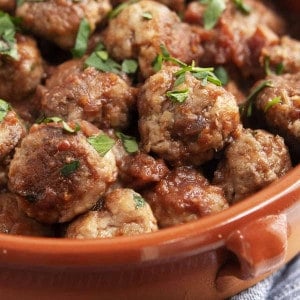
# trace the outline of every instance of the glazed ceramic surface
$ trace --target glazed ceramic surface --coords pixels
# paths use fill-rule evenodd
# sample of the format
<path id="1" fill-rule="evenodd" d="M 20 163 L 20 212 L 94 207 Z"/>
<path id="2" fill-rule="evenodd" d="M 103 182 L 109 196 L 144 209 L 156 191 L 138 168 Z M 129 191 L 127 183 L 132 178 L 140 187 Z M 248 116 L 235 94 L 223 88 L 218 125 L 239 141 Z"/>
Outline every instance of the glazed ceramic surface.
<path id="1" fill-rule="evenodd" d="M 260 192 L 222 212 L 191 223 L 149 234 L 133 237 L 124 237 L 100 240 L 74 240 L 47 238 L 37 238 L 0 235 L 0 290 L 5 299 L 159 299 L 223 299 L 240 291 L 254 284 L 271 273 L 298 254 L 300 249 L 300 165 L 287 175 Z"/>

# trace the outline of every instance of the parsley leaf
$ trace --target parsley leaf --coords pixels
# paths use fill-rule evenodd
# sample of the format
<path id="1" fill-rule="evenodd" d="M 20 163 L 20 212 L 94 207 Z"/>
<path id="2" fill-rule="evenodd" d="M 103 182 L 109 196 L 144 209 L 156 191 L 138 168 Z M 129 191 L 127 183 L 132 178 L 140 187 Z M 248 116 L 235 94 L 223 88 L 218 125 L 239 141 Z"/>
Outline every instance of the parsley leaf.
<path id="1" fill-rule="evenodd" d="M 75 45 L 71 52 L 74 58 L 78 58 L 82 57 L 85 53 L 88 45 L 88 40 L 91 30 L 90 26 L 86 18 L 83 18 L 80 23 L 76 38 Z"/>
<path id="2" fill-rule="evenodd" d="M 153 17 L 151 13 L 152 12 L 145 11 L 147 12 L 144 12 L 142 13 L 142 17 L 147 20 L 151 20 Z"/>
<path id="3" fill-rule="evenodd" d="M 10 105 L 5 101 L 1 99 L 0 100 L 0 122 L 2 122 L 5 117 L 10 109 Z"/>
<path id="4" fill-rule="evenodd" d="M 107 152 L 111 150 L 115 143 L 114 139 L 111 138 L 105 134 L 100 134 L 96 136 L 92 136 L 88 138 L 87 139 L 90 145 L 92 145 L 99 155 L 103 157 Z"/>
<path id="5" fill-rule="evenodd" d="M 166 92 L 166 96 L 172 100 L 173 102 L 177 102 L 182 103 L 187 99 L 189 93 L 189 89 L 186 89 L 182 90 L 178 90 L 168 91 Z"/>
<path id="6" fill-rule="evenodd" d="M 131 0 L 124 2 L 115 7 L 114 9 L 109 12 L 108 17 L 110 19 L 112 19 L 116 17 L 126 8 L 130 5 L 134 3 L 138 2 L 138 0 Z"/>
<path id="7" fill-rule="evenodd" d="M 237 9 L 243 13 L 243 14 L 248 15 L 250 14 L 252 9 L 249 5 L 245 4 L 243 0 L 233 0 L 234 3 Z"/>
<path id="8" fill-rule="evenodd" d="M 125 59 L 122 63 L 121 68 L 124 73 L 129 74 L 133 74 L 137 71 L 138 67 L 138 64 L 136 60 L 132 59 Z"/>
<path id="9" fill-rule="evenodd" d="M 14 23 L 11 18 L 8 14 L 0 11 L 0 54 L 6 55 L 11 57 L 16 60 L 20 59 L 18 54 L 15 37 L 16 29 Z"/>
<path id="10" fill-rule="evenodd" d="M 203 18 L 204 24 L 204 28 L 208 30 L 212 29 L 217 23 L 223 11 L 225 10 L 226 6 L 224 0 L 208 0 L 210 1 L 204 0 L 200 0 L 201 3 L 207 5 L 207 6 L 204 12 Z"/>
<path id="11" fill-rule="evenodd" d="M 216 68 L 214 72 L 217 77 L 221 82 L 223 86 L 227 84 L 229 81 L 229 77 L 227 72 L 225 68 L 221 66 L 220 66 Z"/>
<path id="12" fill-rule="evenodd" d="M 69 163 L 67 163 L 61 168 L 60 172 L 62 176 L 66 177 L 72 174 L 78 169 L 80 164 L 78 160 L 75 160 Z"/>
<path id="13" fill-rule="evenodd" d="M 277 104 L 281 103 L 282 101 L 281 96 L 276 96 L 278 97 L 275 97 L 266 103 L 265 107 L 264 108 L 264 112 L 266 112 L 272 107 Z"/>
<path id="14" fill-rule="evenodd" d="M 284 70 L 284 66 L 282 62 L 278 63 L 275 68 L 275 71 L 272 70 L 270 66 L 270 57 L 266 56 L 265 58 L 264 56 L 264 68 L 266 75 L 270 75 L 275 73 L 276 75 L 280 75 L 282 74 Z"/>
<path id="15" fill-rule="evenodd" d="M 138 194 L 133 194 L 133 200 L 135 203 L 135 207 L 136 209 L 144 207 L 146 202 L 145 202 L 144 198 L 143 198 Z"/>
<path id="16" fill-rule="evenodd" d="M 118 74 L 120 73 L 121 69 L 121 65 L 116 62 L 104 54 L 103 50 L 99 50 L 101 51 L 96 51 L 91 54 L 85 61 L 85 65 L 88 66 L 93 67 L 98 70 L 104 72 L 112 72 Z"/>
<path id="17" fill-rule="evenodd" d="M 251 90 L 249 95 L 246 100 L 245 104 L 241 107 L 242 113 L 245 113 L 246 111 L 246 116 L 249 117 L 252 115 L 253 105 L 254 100 L 258 93 L 262 91 L 264 88 L 269 87 L 273 87 L 272 82 L 271 80 L 266 80 L 264 81 L 263 81 L 258 85 Z"/>
<path id="18" fill-rule="evenodd" d="M 135 153 L 138 152 L 139 148 L 138 149 L 138 144 L 135 137 L 134 137 L 127 135 L 124 134 L 120 132 L 116 132 L 116 136 L 120 139 L 121 139 L 123 145 L 126 151 L 131 154 L 131 153 Z"/>
<path id="19" fill-rule="evenodd" d="M 77 123 L 76 123 L 74 128 L 72 127 L 66 122 L 61 118 L 59 117 L 47 117 L 36 121 L 38 122 L 36 123 L 43 123 L 45 124 L 53 122 L 56 123 L 62 123 L 62 126 L 65 131 L 69 133 L 75 133 L 79 131 L 80 129 L 80 125 Z"/>

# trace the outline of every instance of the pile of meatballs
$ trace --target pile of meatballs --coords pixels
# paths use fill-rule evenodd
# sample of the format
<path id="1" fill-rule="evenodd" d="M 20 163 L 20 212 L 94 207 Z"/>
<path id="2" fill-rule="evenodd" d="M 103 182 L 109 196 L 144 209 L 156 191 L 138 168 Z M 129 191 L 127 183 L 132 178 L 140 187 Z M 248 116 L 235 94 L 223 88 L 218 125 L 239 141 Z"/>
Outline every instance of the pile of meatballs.
<path id="1" fill-rule="evenodd" d="M 300 144 L 300 42 L 298 35 L 299 21 L 290 22 L 272 1 L 246 0 L 242 1 L 224 0 L 218 15 L 212 24 L 206 25 L 211 1 L 159 0 L 124 1 L 112 0 L 53 0 L 31 1 L 0 0 L 0 18 L 11 19 L 15 27 L 14 35 L 8 44 L 16 50 L 15 54 L 2 50 L 7 46 L 6 31 L 0 31 L 0 233 L 20 235 L 85 239 L 138 235 L 189 222 L 220 212 L 260 190 L 284 175 L 299 162 Z M 80 41 L 84 44 L 83 51 L 79 56 L 74 50 Z M 131 73 L 120 67 L 124 62 L 131 62 Z M 79 39 L 84 35 L 88 36 L 85 42 Z M 88 32 L 81 31 L 85 24 Z"/>

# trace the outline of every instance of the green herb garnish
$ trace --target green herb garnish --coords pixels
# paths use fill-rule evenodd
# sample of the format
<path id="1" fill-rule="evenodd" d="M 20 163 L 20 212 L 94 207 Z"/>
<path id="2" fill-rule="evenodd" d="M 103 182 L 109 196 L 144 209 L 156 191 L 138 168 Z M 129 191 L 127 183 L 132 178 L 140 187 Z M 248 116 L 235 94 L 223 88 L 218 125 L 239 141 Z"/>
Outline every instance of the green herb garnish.
<path id="1" fill-rule="evenodd" d="M 161 53 L 157 55 L 153 62 L 152 61 L 152 66 L 155 72 L 157 72 L 161 70 L 163 62 L 172 62 L 175 64 L 183 67 L 187 65 L 178 59 L 174 57 L 172 57 L 165 46 L 161 44 L 160 47 Z"/>
<path id="2" fill-rule="evenodd" d="M 208 30 L 212 29 L 217 23 L 223 11 L 225 10 L 226 6 L 224 0 L 200 0 L 200 3 L 207 5 L 203 16 L 204 28 Z"/>
<path id="3" fill-rule="evenodd" d="M 16 41 L 15 37 L 16 29 L 15 25 L 12 19 L 8 14 L 1 11 L 0 12 L 0 54 L 6 55 L 11 57 L 16 60 L 18 60 L 19 56 L 17 50 Z"/>
<path id="4" fill-rule="evenodd" d="M 243 0 L 233 0 L 234 3 L 237 9 L 243 13 L 243 14 L 248 15 L 250 14 L 252 9 L 249 5 L 245 4 Z"/>
<path id="5" fill-rule="evenodd" d="M 43 123 L 45 124 L 54 122 L 55 123 L 62 123 L 63 130 L 64 130 L 69 133 L 75 133 L 79 131 L 80 129 L 80 125 L 76 123 L 74 128 L 72 127 L 66 122 L 61 118 L 59 117 L 45 117 L 35 121 L 38 123 Z"/>
<path id="6" fill-rule="evenodd" d="M 143 12 L 142 15 L 142 17 L 147 20 L 151 20 L 153 17 L 151 12 L 145 11 L 147 12 Z"/>
<path id="7" fill-rule="evenodd" d="M 103 157 L 107 152 L 111 150 L 115 143 L 114 139 L 111 138 L 105 134 L 100 134 L 96 136 L 92 136 L 88 138 L 87 139 L 90 145 L 92 145 L 99 155 Z"/>
<path id="8" fill-rule="evenodd" d="M 217 77 L 221 82 L 223 86 L 227 84 L 229 81 L 229 76 L 225 68 L 221 66 L 220 66 L 216 68 L 214 72 Z"/>
<path id="9" fill-rule="evenodd" d="M 266 112 L 272 107 L 282 102 L 282 100 L 280 96 L 276 96 L 278 97 L 275 97 L 266 103 L 266 104 L 264 108 L 264 112 Z"/>
<path id="10" fill-rule="evenodd" d="M 105 46 L 101 43 L 99 43 L 96 47 L 94 52 L 85 60 L 85 66 L 88 67 L 93 67 L 98 70 L 104 72 L 111 72 L 119 75 L 122 71 L 123 72 L 127 74 L 133 74 L 137 71 L 138 67 L 138 64 L 136 60 L 132 59 L 126 59 L 120 64 L 112 59 L 110 58 L 108 53 L 105 49 Z"/>
<path id="11" fill-rule="evenodd" d="M 264 67 L 266 75 L 271 75 L 275 73 L 276 74 L 276 75 L 280 75 L 282 74 L 284 70 L 284 66 L 282 62 L 276 65 L 275 70 L 275 72 L 273 71 L 272 70 L 270 66 L 270 59 L 267 55 L 264 59 Z"/>
<path id="12" fill-rule="evenodd" d="M 116 132 L 116 136 L 121 140 L 124 147 L 126 151 L 127 152 L 131 154 L 134 153 L 138 152 L 139 148 L 138 149 L 138 144 L 135 137 L 134 137 L 127 135 L 124 134 L 120 132 Z"/>
<path id="13" fill-rule="evenodd" d="M 249 95 L 246 100 L 245 104 L 241 107 L 242 111 L 242 113 L 246 112 L 246 116 L 249 117 L 252 115 L 253 105 L 255 99 L 258 93 L 262 91 L 264 88 L 269 87 L 273 87 L 272 82 L 271 80 L 266 80 L 264 81 L 263 81 L 257 86 L 252 89 Z"/>
<path id="14" fill-rule="evenodd" d="M 133 200 L 135 203 L 135 208 L 138 209 L 144 207 L 146 202 L 145 202 L 144 198 L 143 198 L 138 194 L 133 194 Z"/>
<path id="15" fill-rule="evenodd" d="M 125 59 L 122 63 L 121 68 L 124 73 L 129 74 L 133 74 L 137 71 L 138 67 L 138 64 L 136 60 L 132 59 Z"/>
<path id="16" fill-rule="evenodd" d="M 60 172 L 62 176 L 66 177 L 72 174 L 78 169 L 80 164 L 78 160 L 75 160 L 69 163 L 67 163 L 61 168 Z"/>
<path id="17" fill-rule="evenodd" d="M 76 38 L 75 45 L 71 52 L 74 58 L 78 58 L 82 57 L 85 53 L 87 49 L 88 44 L 88 40 L 91 30 L 90 26 L 86 18 L 83 18 L 80 23 Z"/>
<path id="18" fill-rule="evenodd" d="M 108 13 L 108 18 L 111 19 L 115 18 L 116 17 L 126 8 L 130 5 L 134 3 L 138 2 L 138 0 L 131 0 L 127 1 L 118 5 L 112 10 Z"/>
<path id="19" fill-rule="evenodd" d="M 5 117 L 10 109 L 11 109 L 9 104 L 5 101 L 1 99 L 0 100 L 0 122 L 2 122 Z"/>
<path id="20" fill-rule="evenodd" d="M 186 89 L 182 90 L 176 90 L 168 91 L 166 92 L 166 96 L 174 102 L 183 103 L 187 98 L 189 93 L 189 89 Z"/>

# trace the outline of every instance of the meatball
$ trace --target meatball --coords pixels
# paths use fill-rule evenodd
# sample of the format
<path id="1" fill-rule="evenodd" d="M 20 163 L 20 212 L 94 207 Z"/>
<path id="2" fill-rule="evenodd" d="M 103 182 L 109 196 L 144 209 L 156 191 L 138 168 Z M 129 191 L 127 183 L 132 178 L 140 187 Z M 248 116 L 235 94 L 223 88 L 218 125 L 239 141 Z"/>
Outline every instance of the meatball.
<path id="1" fill-rule="evenodd" d="M 25 1 L 16 8 L 16 15 L 22 18 L 22 23 L 25 28 L 37 35 L 45 38 L 55 43 L 62 48 L 67 49 L 71 49 L 74 45 L 78 30 L 81 20 L 85 18 L 89 24 L 92 32 L 96 26 L 106 15 L 110 11 L 111 6 L 108 0 L 95 1 L 91 0 L 72 1 L 66 0 L 50 0 L 37 2 L 29 1 Z"/>
<path id="2" fill-rule="evenodd" d="M 283 36 L 278 43 L 269 45 L 263 48 L 260 54 L 260 58 L 259 58 L 261 65 L 264 65 L 265 60 L 268 59 L 270 67 L 276 70 L 278 66 L 282 65 L 284 73 L 295 73 L 300 72 L 300 41 L 291 38 L 287 36 Z"/>
<path id="3" fill-rule="evenodd" d="M 150 207 L 141 195 L 130 189 L 117 189 L 106 195 L 104 207 L 101 211 L 90 211 L 80 217 L 71 223 L 66 232 L 66 237 L 71 238 L 83 239 L 86 238 L 108 238 L 120 236 L 132 236 L 144 233 L 152 232 L 157 230 L 157 224 Z"/>
<path id="4" fill-rule="evenodd" d="M 237 202 L 261 189 L 282 176 L 291 168 L 291 163 L 289 153 L 283 139 L 279 136 L 275 136 L 263 130 L 242 129 L 239 137 L 235 140 L 226 148 L 225 157 L 220 163 L 214 175 L 213 183 L 223 188 L 227 199 L 231 203 Z"/>
<path id="5" fill-rule="evenodd" d="M 178 12 L 184 11 L 183 10 L 185 5 L 184 4 L 185 1 L 183 0 L 156 0 L 154 1 L 159 2 Z M 127 0 L 113 0 L 111 1 L 114 6 L 123 2 L 129 1 Z"/>
<path id="6" fill-rule="evenodd" d="M 5 157 L 11 153 L 14 148 L 18 145 L 26 133 L 26 129 L 22 122 L 13 110 L 9 108 L 8 104 L 6 103 L 8 111 L 2 120 L 0 120 L 0 164 Z M 6 102 L 0 100 L 0 104 Z"/>
<path id="7" fill-rule="evenodd" d="M 257 95 L 255 103 L 256 109 L 260 112 L 259 116 L 266 121 L 267 127 L 269 130 L 282 136 L 295 154 L 300 152 L 300 72 L 293 74 L 287 74 L 279 76 L 273 75 L 268 76 L 266 79 L 272 81 L 272 87 L 266 87 Z M 258 81 L 257 85 L 261 84 L 262 81 Z"/>
<path id="8" fill-rule="evenodd" d="M 15 101 L 23 101 L 28 95 L 33 94 L 37 86 L 40 82 L 43 76 L 43 68 L 41 55 L 35 41 L 31 37 L 19 34 L 16 34 L 16 44 L 18 56 L 18 60 L 3 54 L 0 54 L 0 98 L 4 99 L 10 102 Z"/>
<path id="9" fill-rule="evenodd" d="M 178 16 L 164 5 L 157 2 L 143 0 L 136 3 L 129 5 L 120 12 L 115 18 L 111 19 L 103 35 L 103 41 L 107 49 L 111 56 L 120 61 L 127 58 L 137 58 L 142 75 L 146 78 L 154 73 L 152 64 L 156 57 L 161 52 L 160 46 L 165 44 L 171 55 L 187 63 L 194 61 L 198 61 L 203 52 L 200 42 L 198 29 L 180 21 Z M 145 12 L 149 13 L 151 18 L 144 17 Z"/>
<path id="10" fill-rule="evenodd" d="M 252 54 L 253 49 L 249 49 L 248 40 L 256 32 L 257 28 L 264 33 L 263 38 L 263 44 L 268 44 L 273 42 L 273 34 L 265 32 L 273 32 L 280 35 L 285 32 L 285 24 L 282 18 L 260 1 L 250 0 L 244 0 L 243 3 L 251 8 L 250 14 L 245 14 L 237 8 L 233 1 L 226 1 L 226 7 L 217 22 L 214 28 L 203 31 L 201 35 L 202 44 L 205 52 L 200 62 L 203 65 L 212 65 L 217 64 L 232 63 L 238 67 L 245 73 L 244 67 Z M 206 9 L 206 5 L 195 1 L 189 4 L 185 13 L 184 20 L 190 23 L 204 26 L 204 13 Z"/>
<path id="11" fill-rule="evenodd" d="M 216 213 L 228 208 L 228 204 L 224 196 L 223 190 L 219 187 L 211 185 L 204 176 L 192 167 L 182 166 L 184 167 L 178 167 L 173 170 L 152 189 L 144 193 L 143 195 L 150 205 L 157 220 L 159 227 L 163 228 L 196 220 L 204 216 Z"/>
<path id="12" fill-rule="evenodd" d="M 84 119 L 102 128 L 113 128 L 122 129 L 128 127 L 130 120 L 130 116 L 134 108 L 136 100 L 136 88 L 130 86 L 126 81 L 116 74 L 108 72 L 101 72 L 92 67 L 83 68 L 83 62 L 77 60 L 64 63 L 58 67 L 56 71 L 47 82 L 45 87 L 40 86 L 37 93 L 37 97 L 40 101 L 41 105 L 41 110 L 47 116 L 58 116 L 68 120 L 73 120 Z"/>
<path id="13" fill-rule="evenodd" d="M 0 10 L 9 12 L 13 12 L 13 9 L 14 11 L 16 5 L 16 1 L 14 0 L 0 0 Z"/>
<path id="14" fill-rule="evenodd" d="M 18 200 L 19 196 L 11 193 L 2 193 L 0 196 L 0 232 L 3 233 L 15 235 L 38 236 L 53 236 L 53 233 L 50 227 L 46 225 L 44 225 L 29 217 L 18 207 Z"/>
<path id="15" fill-rule="evenodd" d="M 71 133 L 65 130 L 61 123 L 49 123 L 47 124 L 33 125 L 30 130 L 29 134 L 23 139 L 19 148 L 17 148 L 14 156 L 11 162 L 8 175 L 9 179 L 8 186 L 11 191 L 23 197 L 19 202 L 21 209 L 25 211 L 27 215 L 45 223 L 65 222 L 70 220 L 77 215 L 85 212 L 90 209 L 105 192 L 109 184 L 115 181 L 117 176 L 117 170 L 114 156 L 110 150 L 104 155 L 100 156 L 90 139 L 87 138 L 82 131 Z"/>
<path id="16" fill-rule="evenodd" d="M 142 148 L 147 152 L 152 151 L 162 158 L 174 165 L 190 164 L 199 165 L 213 158 L 215 153 L 220 150 L 232 139 L 239 124 L 239 110 L 234 96 L 223 88 L 210 83 L 205 84 L 188 72 L 185 75 L 185 82 L 174 88 L 175 77 L 174 73 L 180 69 L 177 67 L 166 67 L 154 75 L 149 78 L 141 88 L 138 96 L 139 128 L 141 139 Z M 174 89 L 188 90 L 188 94 L 186 99 L 183 103 L 179 103 L 168 98 L 167 92 Z"/>

